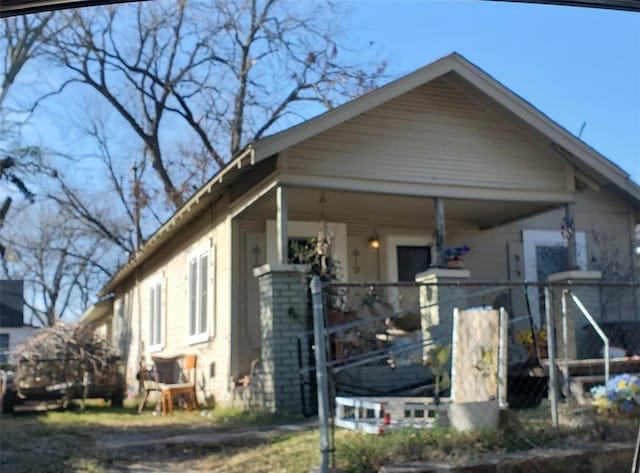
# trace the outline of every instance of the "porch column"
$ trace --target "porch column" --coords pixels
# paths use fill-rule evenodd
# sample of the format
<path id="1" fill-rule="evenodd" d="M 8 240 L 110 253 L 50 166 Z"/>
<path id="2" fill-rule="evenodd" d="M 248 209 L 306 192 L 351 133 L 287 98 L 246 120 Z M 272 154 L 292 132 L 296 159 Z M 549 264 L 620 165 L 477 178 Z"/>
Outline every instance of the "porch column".
<path id="1" fill-rule="evenodd" d="M 565 204 L 565 213 L 563 225 L 563 228 L 567 236 L 568 266 L 570 270 L 574 270 L 579 269 L 577 265 L 577 250 L 575 232 L 574 209 L 574 204 Z M 585 267 L 580 269 L 586 269 Z"/>
<path id="2" fill-rule="evenodd" d="M 277 260 L 279 264 L 288 264 L 288 230 L 287 226 L 288 220 L 288 208 L 286 188 L 282 186 L 278 186 L 276 189 L 276 209 L 277 213 L 276 218 L 276 231 L 277 253 Z"/>
<path id="3" fill-rule="evenodd" d="M 419 299 L 423 342 L 431 342 L 441 345 L 451 344 L 453 324 L 453 311 L 455 307 L 466 308 L 468 302 L 465 287 L 455 284 L 467 280 L 470 276 L 470 270 L 458 269 L 432 268 L 415 276 L 415 280 L 419 285 Z M 431 349 L 430 343 L 426 343 L 425 354 Z"/>
<path id="4" fill-rule="evenodd" d="M 285 412 L 296 414 L 302 413 L 303 402 L 298 357 L 298 338 L 307 331 L 307 282 L 306 275 L 309 270 L 309 265 L 273 265 L 267 264 L 253 269 L 253 273 L 258 280 L 260 293 L 261 367 L 258 379 L 251 379 L 254 392 L 251 402 L 253 406 L 260 407 L 276 413 Z M 303 361 L 307 360 L 309 347 L 304 343 L 300 345 Z M 307 388 L 304 392 L 306 405 L 309 405 L 310 392 Z"/>
<path id="5" fill-rule="evenodd" d="M 548 281 L 551 285 L 552 305 L 556 330 L 556 355 L 560 361 L 564 358 L 563 326 L 561 300 L 563 290 L 571 289 L 598 323 L 602 320 L 600 294 L 599 287 L 592 284 L 602 279 L 601 271 L 588 271 L 570 270 L 548 275 Z M 567 311 L 566 328 L 567 332 L 566 347 L 566 352 L 569 359 L 594 357 L 590 352 L 595 347 L 588 346 L 589 340 L 599 340 L 596 336 L 589 337 L 589 332 L 593 332 L 593 328 L 583 329 L 589 325 L 588 321 L 582 314 L 571 298 L 567 296 Z M 588 285 L 580 284 L 584 282 Z"/>
<path id="6" fill-rule="evenodd" d="M 435 213 L 434 252 L 434 262 L 436 267 L 444 267 L 445 263 L 445 249 L 446 235 L 445 222 L 444 199 L 437 197 L 434 199 Z"/>

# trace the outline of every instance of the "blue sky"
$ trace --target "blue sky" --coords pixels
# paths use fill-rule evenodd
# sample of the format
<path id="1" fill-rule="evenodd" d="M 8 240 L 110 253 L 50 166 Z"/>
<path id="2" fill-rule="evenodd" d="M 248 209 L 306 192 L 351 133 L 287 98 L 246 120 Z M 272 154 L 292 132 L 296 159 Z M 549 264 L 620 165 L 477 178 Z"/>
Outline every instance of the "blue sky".
<path id="1" fill-rule="evenodd" d="M 353 0 L 348 3 L 348 13 L 343 22 L 349 35 L 365 44 L 372 41 L 381 58 L 389 61 L 389 70 L 394 76 L 410 72 L 454 51 L 461 54 L 528 101 L 572 133 L 577 134 L 585 121 L 582 139 L 628 172 L 636 183 L 640 183 L 640 13 L 581 8 L 470 0 L 466 1 L 446 0 L 399 1 L 383 0 Z"/>

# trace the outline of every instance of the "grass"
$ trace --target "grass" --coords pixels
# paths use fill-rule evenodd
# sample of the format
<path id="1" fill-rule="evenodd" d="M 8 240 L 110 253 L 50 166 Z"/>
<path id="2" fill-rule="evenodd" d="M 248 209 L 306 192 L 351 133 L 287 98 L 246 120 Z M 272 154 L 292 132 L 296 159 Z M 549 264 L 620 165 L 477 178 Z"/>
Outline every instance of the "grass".
<path id="1" fill-rule="evenodd" d="M 189 433 L 216 433 L 236 431 L 297 420 L 263 413 L 249 413 L 232 409 L 218 409 L 204 413 L 176 411 L 172 417 L 153 416 L 151 410 L 137 416 L 134 405 L 117 410 L 90 404 L 83 413 L 71 410 L 0 417 L 0 472 L 62 472 L 113 473 L 127 470 L 128 466 L 137 463 L 156 467 L 160 471 L 212 471 L 227 473 L 305 472 L 318 464 L 319 439 L 317 430 L 282 434 L 259 439 L 248 437 L 220 444 L 197 445 L 160 443 L 145 447 L 106 449 L 107 445 L 156 437 L 162 438 Z M 337 429 L 335 433 L 337 465 L 345 472 L 366 473 L 378 471 L 380 465 L 430 459 L 435 460 L 459 461 L 488 452 L 502 452 L 550 446 L 559 447 L 586 440 L 598 441 L 633 439 L 638 423 L 606 420 L 589 429 L 555 430 L 534 414 L 528 413 L 501 430 L 488 432 L 458 433 L 442 428 L 430 430 L 403 430 L 375 436 Z"/>

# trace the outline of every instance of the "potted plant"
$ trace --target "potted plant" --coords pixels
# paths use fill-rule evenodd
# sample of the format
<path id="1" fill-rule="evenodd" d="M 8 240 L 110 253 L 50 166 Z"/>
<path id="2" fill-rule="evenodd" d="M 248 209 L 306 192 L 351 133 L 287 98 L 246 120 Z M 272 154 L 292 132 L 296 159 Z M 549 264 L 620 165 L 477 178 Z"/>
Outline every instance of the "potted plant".
<path id="1" fill-rule="evenodd" d="M 451 380 L 449 375 L 451 350 L 451 344 L 446 345 L 435 345 L 428 353 L 425 361 L 425 365 L 430 368 L 431 372 L 434 377 L 434 403 L 436 406 L 440 404 L 440 393 L 450 388 L 451 384 Z"/>
<path id="2" fill-rule="evenodd" d="M 543 358 L 548 358 L 547 332 L 545 327 L 537 329 L 530 329 L 522 330 L 516 333 L 516 342 L 524 346 L 528 354 L 530 359 Z M 536 350 L 536 345 L 537 347 L 537 353 Z"/>
<path id="3" fill-rule="evenodd" d="M 445 267 L 453 269 L 462 269 L 464 256 L 469 253 L 470 249 L 468 245 L 464 244 L 464 245 L 456 247 L 451 247 L 446 249 L 444 254 L 445 258 Z"/>

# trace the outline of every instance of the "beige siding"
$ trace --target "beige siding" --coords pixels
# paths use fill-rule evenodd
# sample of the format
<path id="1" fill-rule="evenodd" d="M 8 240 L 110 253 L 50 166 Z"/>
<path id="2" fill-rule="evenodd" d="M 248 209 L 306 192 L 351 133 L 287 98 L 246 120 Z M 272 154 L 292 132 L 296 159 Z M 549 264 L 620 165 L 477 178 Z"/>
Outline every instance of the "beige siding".
<path id="1" fill-rule="evenodd" d="M 116 292 L 115 306 L 117 311 L 118 304 L 124 303 L 126 324 L 130 331 L 130 338 L 128 362 L 128 378 L 132 380 L 137 372 L 140 355 L 150 364 L 151 356 L 170 356 L 189 353 L 198 353 L 197 377 L 199 382 L 204 381 L 206 391 L 220 403 L 229 400 L 228 383 L 230 374 L 231 340 L 230 316 L 231 222 L 228 217 L 219 217 L 220 207 L 207 211 L 183 229 L 180 238 L 175 238 L 138 269 L 138 282 L 133 277 Z M 208 340 L 192 344 L 188 337 L 188 255 L 196 249 L 209 249 L 208 284 Z M 149 344 L 150 314 L 149 293 L 152 282 L 159 279 L 162 283 L 163 342 L 160 350 L 150 351 Z"/>
<path id="2" fill-rule="evenodd" d="M 439 184 L 504 189 L 559 191 L 567 190 L 567 173 L 571 172 L 559 157 L 534 143 L 515 128 L 479 106 L 443 79 L 438 79 L 348 121 L 340 126 L 315 136 L 289 150 L 287 164 L 289 172 L 314 175 L 347 177 L 417 183 Z"/>

